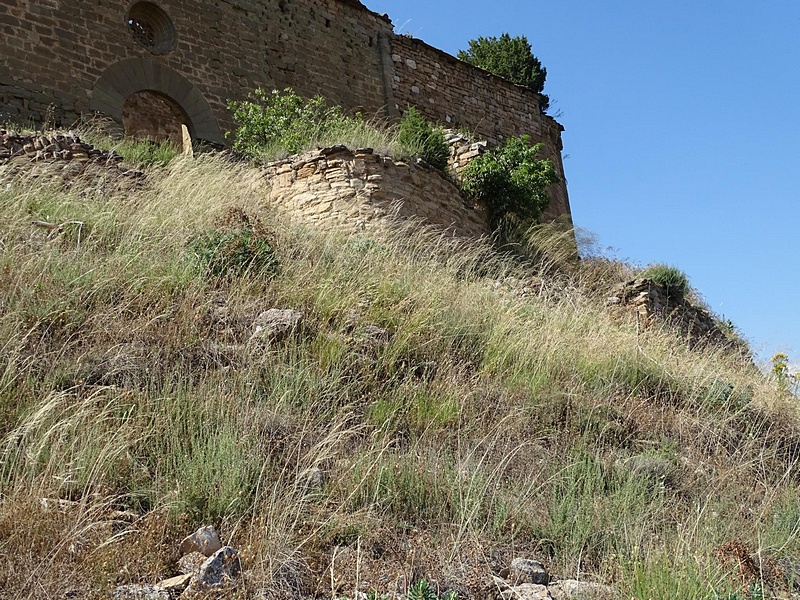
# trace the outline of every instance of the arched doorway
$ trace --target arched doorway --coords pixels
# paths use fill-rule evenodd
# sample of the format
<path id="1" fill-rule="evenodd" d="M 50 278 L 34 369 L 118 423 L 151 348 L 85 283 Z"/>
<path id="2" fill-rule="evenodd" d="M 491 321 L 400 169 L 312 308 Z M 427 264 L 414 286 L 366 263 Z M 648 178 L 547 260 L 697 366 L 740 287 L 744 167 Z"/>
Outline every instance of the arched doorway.
<path id="1" fill-rule="evenodd" d="M 184 128 L 188 129 L 187 119 L 179 106 L 168 98 L 156 92 L 146 90 L 133 94 L 124 102 L 122 116 L 122 123 L 125 136 L 157 142 L 168 141 L 177 146 L 184 146 Z"/>
<path id="2" fill-rule="evenodd" d="M 168 118 L 184 125 L 193 140 L 224 146 L 224 140 L 211 107 L 197 88 L 183 76 L 154 59 L 146 58 L 132 58 L 120 61 L 107 68 L 94 85 L 90 106 L 91 110 L 107 115 L 124 125 L 127 104 L 129 122 L 148 120 L 140 115 L 149 106 L 155 111 L 153 119 Z"/>

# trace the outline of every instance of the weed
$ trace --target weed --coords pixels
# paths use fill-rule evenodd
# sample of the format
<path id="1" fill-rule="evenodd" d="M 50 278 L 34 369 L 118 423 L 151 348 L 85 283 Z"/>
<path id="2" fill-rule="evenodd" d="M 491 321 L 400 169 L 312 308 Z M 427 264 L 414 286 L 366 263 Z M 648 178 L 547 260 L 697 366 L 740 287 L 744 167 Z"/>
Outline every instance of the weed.
<path id="1" fill-rule="evenodd" d="M 405 600 L 457 600 L 457 593 L 450 591 L 440 594 L 425 578 L 419 580 L 411 586 L 405 596 Z"/>
<path id="2" fill-rule="evenodd" d="M 515 260 L 481 242 L 466 242 L 407 225 L 357 235 L 296 226 L 263 206 L 263 174 L 244 163 L 206 155 L 150 171 L 143 186 L 121 199 L 17 184 L 0 192 L 0 527 L 3 588 L 18 596 L 110 596 L 115 584 L 162 580 L 175 570 L 171 549 L 194 528 L 214 520 L 226 540 L 248 556 L 244 596 L 307 597 L 356 572 L 364 588 L 423 573 L 440 582 L 456 576 L 477 597 L 465 574 L 505 568 L 513 555 L 543 555 L 555 577 L 586 575 L 608 583 L 626 598 L 715 598 L 741 590 L 740 576 L 722 567 L 713 550 L 735 536 L 779 564 L 798 552 L 799 404 L 751 365 L 721 348 L 688 349 L 668 326 L 637 335 L 635 324 L 610 314 L 599 298 L 605 282 L 624 277 L 628 267 L 619 264 L 571 265 L 565 248 L 534 234 L 542 260 Z M 256 316 L 271 306 L 301 310 L 309 326 L 279 347 L 254 350 L 248 343 Z M 46 219 L 86 222 L 78 248 L 76 232 L 64 231 L 64 242 L 48 241 L 29 222 Z M 541 290 L 521 294 L 504 282 L 533 280 L 532 264 L 540 276 Z M 333 544 L 348 544 L 332 566 L 326 560 Z M 133 523 L 116 521 L 117 510 L 134 511 Z"/>
<path id="3" fill-rule="evenodd" d="M 650 279 L 665 288 L 668 298 L 675 303 L 681 303 L 689 291 L 689 284 L 686 274 L 677 268 L 668 265 L 660 264 L 654 264 L 646 268 L 641 274 L 642 277 Z"/>
<path id="4" fill-rule="evenodd" d="M 437 169 L 443 170 L 448 166 L 449 150 L 442 128 L 433 126 L 415 107 L 409 107 L 405 112 L 400 122 L 398 134 L 398 141 L 409 154 L 418 156 Z"/>
<path id="5" fill-rule="evenodd" d="M 216 277 L 243 275 L 247 272 L 273 274 L 277 271 L 278 261 L 273 250 L 265 236 L 249 229 L 235 231 L 213 231 L 200 235 L 189 242 L 187 250 L 191 257 L 209 274 Z"/>

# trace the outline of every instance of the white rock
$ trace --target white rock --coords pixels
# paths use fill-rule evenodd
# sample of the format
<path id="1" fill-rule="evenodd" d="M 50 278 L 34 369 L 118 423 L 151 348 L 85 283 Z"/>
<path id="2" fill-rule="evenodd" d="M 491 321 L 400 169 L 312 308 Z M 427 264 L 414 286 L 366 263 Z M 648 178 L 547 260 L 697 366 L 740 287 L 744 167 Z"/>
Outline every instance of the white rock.
<path id="1" fill-rule="evenodd" d="M 192 578 L 192 574 L 184 574 L 161 581 L 155 586 L 169 592 L 180 593 L 186 588 Z"/>
<path id="2" fill-rule="evenodd" d="M 300 329 L 303 319 L 303 313 L 292 309 L 279 309 L 273 308 L 259 314 L 253 324 L 253 333 L 250 339 L 251 342 L 256 341 L 279 342 L 284 340 Z"/>
<path id="3" fill-rule="evenodd" d="M 574 580 L 562 580 L 550 585 L 549 590 L 554 600 L 610 600 L 615 597 L 613 588 L 601 584 Z"/>
<path id="4" fill-rule="evenodd" d="M 222 546 L 219 536 L 214 527 L 209 525 L 201 528 L 183 540 L 180 547 L 181 555 L 183 556 L 193 552 L 199 552 L 208 557 L 218 551 Z"/>
<path id="5" fill-rule="evenodd" d="M 547 586 L 529 583 L 525 583 L 520 585 L 514 586 L 502 592 L 500 597 L 504 600 L 553 600 L 548 590 Z"/>

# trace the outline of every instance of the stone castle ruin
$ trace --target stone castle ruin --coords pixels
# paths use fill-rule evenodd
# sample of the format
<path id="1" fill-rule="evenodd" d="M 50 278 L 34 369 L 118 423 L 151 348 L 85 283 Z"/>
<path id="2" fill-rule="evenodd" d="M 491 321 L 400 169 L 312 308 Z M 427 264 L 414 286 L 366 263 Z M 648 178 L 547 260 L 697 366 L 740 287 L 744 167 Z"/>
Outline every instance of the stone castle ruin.
<path id="1" fill-rule="evenodd" d="M 84 115 L 103 114 L 120 123 L 126 134 L 180 142 L 187 133 L 193 141 L 225 145 L 224 132 L 234 128 L 226 102 L 245 99 L 255 88 L 274 89 L 294 88 L 301 96 L 323 95 L 330 103 L 369 115 L 397 118 L 407 106 L 415 106 L 431 120 L 470 131 L 494 145 L 511 136 L 525 134 L 542 143 L 563 180 L 561 125 L 539 110 L 540 95 L 465 63 L 417 39 L 395 33 L 388 17 L 369 10 L 358 0 L 60 0 L 4 0 L 0 5 L 0 121 L 68 126 Z M 571 214 L 565 182 L 553 188 L 549 217 Z"/>

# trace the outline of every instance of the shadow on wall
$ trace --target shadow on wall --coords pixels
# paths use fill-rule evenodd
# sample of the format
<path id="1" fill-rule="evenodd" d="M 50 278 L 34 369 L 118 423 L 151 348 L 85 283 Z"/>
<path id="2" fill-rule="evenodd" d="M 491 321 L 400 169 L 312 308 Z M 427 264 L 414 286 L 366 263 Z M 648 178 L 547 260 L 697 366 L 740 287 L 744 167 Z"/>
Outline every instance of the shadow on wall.
<path id="1" fill-rule="evenodd" d="M 156 142 L 168 141 L 177 146 L 182 146 L 184 141 L 182 125 L 188 127 L 185 116 L 178 106 L 168 98 L 152 91 L 142 91 L 131 96 L 124 102 L 122 118 L 123 131 L 125 136 L 140 139 L 146 139 Z"/>

